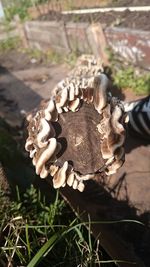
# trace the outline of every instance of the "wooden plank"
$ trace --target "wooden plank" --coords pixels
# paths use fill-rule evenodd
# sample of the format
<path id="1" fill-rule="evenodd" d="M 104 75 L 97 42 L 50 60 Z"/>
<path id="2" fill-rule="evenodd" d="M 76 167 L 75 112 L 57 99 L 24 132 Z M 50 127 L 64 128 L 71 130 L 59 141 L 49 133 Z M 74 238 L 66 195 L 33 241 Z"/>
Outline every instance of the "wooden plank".
<path id="1" fill-rule="evenodd" d="M 25 29 L 27 38 L 29 42 L 36 43 L 36 46 L 42 47 L 46 47 L 48 48 L 52 47 L 53 48 L 57 51 L 62 51 L 69 54 L 70 50 L 64 26 L 64 24 L 62 23 L 52 22 L 54 23 L 32 22 L 26 22 L 25 25 Z"/>
<path id="2" fill-rule="evenodd" d="M 142 11 L 149 12 L 150 10 L 150 6 L 129 6 L 127 7 L 109 7 L 95 8 L 87 9 L 71 10 L 63 11 L 62 14 L 86 14 L 101 13 L 101 12 L 103 13 L 112 11 L 117 12 L 123 12 L 127 10 L 128 10 L 132 12 L 136 11 L 138 12 Z"/>
<path id="3" fill-rule="evenodd" d="M 63 22 L 59 21 L 61 22 L 53 21 L 27 21 L 26 23 L 25 21 L 25 26 L 31 28 L 35 27 L 39 29 L 44 29 L 48 28 L 50 30 L 52 28 L 56 28 L 58 29 L 59 27 L 64 25 Z"/>
<path id="4" fill-rule="evenodd" d="M 87 35 L 92 51 L 96 58 L 101 58 L 103 64 L 107 66 L 109 65 L 109 63 L 108 57 L 106 53 L 107 44 L 105 36 L 103 30 L 102 25 L 99 23 L 94 23 L 96 24 L 91 24 L 87 30 Z"/>
<path id="5" fill-rule="evenodd" d="M 91 49 L 88 38 L 87 37 L 87 29 L 89 25 L 89 23 L 78 23 L 68 22 L 67 24 L 66 22 L 66 27 L 65 27 L 68 40 L 69 44 L 70 47 L 72 51 L 77 51 L 81 53 L 90 53 L 92 52 Z"/>

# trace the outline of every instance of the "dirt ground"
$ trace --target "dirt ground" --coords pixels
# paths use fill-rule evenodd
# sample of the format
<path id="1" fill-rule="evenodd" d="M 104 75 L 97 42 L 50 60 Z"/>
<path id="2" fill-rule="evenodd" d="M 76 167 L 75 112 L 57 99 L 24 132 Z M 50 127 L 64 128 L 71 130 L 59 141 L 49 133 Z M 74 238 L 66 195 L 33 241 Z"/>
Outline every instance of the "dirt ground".
<path id="1" fill-rule="evenodd" d="M 43 98 L 45 99 L 49 98 L 50 92 L 59 81 L 61 79 L 66 75 L 69 70 L 68 66 L 64 64 L 59 65 L 55 65 L 50 63 L 46 64 L 45 62 L 37 60 L 31 58 L 25 53 L 11 51 L 11 52 L 0 56 L 0 63 L 1 61 L 0 70 L 0 116 L 4 117 L 12 126 L 19 126 L 24 113 L 29 112 L 39 105 Z"/>
<path id="2" fill-rule="evenodd" d="M 57 12 L 51 11 L 48 15 L 44 15 L 37 19 L 52 21 L 50 20 L 62 20 L 65 22 L 71 21 L 78 22 L 88 22 L 93 23 L 100 22 L 105 27 L 111 26 L 120 27 L 128 27 L 128 28 L 141 30 L 148 31 L 150 30 L 150 22 L 149 24 L 150 18 L 150 12 L 132 12 L 128 10 L 127 10 L 123 12 L 116 12 L 112 11 L 104 13 L 99 13 L 87 14 L 77 15 L 73 14 L 67 15 L 63 15 Z"/>
<path id="3" fill-rule="evenodd" d="M 148 0 L 141 0 L 143 1 L 139 0 L 131 0 L 133 1 L 129 0 L 112 0 L 112 2 L 111 6 L 127 6 L 125 7 L 130 6 L 146 6 L 150 5 L 150 1 Z M 109 5 L 110 7 L 110 4 Z"/>
<path id="4" fill-rule="evenodd" d="M 59 65 L 49 64 L 47 65 L 43 62 L 36 62 L 32 63 L 30 59 L 25 54 L 12 52 L 9 54 L 0 56 L 0 117 L 3 117 L 11 126 L 20 128 L 22 124 L 22 120 L 25 112 L 28 112 L 38 106 L 42 100 L 49 98 L 51 90 L 53 89 L 56 83 L 66 76 L 70 68 L 64 64 Z M 115 176 L 112 176 L 109 181 L 109 190 L 114 198 L 120 201 L 128 201 L 130 207 L 135 209 L 138 216 L 149 226 L 150 220 L 150 143 L 140 139 L 134 138 L 136 137 L 127 136 L 126 143 L 126 161 L 124 165 Z M 148 267 L 149 258 L 150 252 L 149 248 L 150 240 L 150 233 L 147 235 L 141 233 L 143 239 L 141 242 L 141 235 L 138 241 L 143 243 L 138 249 L 138 253 L 144 254 L 146 265 Z M 122 99 L 129 100 L 137 99 L 138 97 L 134 93 L 129 90 L 122 91 Z M 120 209 L 120 214 L 118 213 L 118 219 L 122 218 L 122 212 Z M 127 218 L 128 214 L 124 214 L 125 218 Z"/>

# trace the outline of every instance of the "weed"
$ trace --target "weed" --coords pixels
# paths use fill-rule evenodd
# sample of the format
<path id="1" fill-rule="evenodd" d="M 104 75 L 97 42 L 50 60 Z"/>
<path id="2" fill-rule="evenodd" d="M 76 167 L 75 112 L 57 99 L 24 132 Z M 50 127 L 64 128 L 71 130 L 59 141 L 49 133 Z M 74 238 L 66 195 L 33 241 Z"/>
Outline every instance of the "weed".
<path id="1" fill-rule="evenodd" d="M 7 218 L 5 218 L 5 223 L 3 219 L 3 228 L 1 234 L 5 235 L 5 240 L 4 244 L 1 248 L 0 259 L 3 258 L 13 265 L 13 262 L 20 264 L 27 264 L 30 260 L 33 255 L 48 239 L 53 232 L 53 228 L 52 227 L 53 223 L 58 222 L 57 218 L 61 213 L 64 206 L 64 202 L 58 199 L 58 194 L 56 195 L 56 199 L 54 203 L 49 206 L 46 206 L 45 201 L 41 196 L 39 192 L 32 186 L 23 194 L 23 197 L 19 193 L 16 201 L 12 201 L 12 203 L 9 203 L 9 209 L 7 213 Z M 4 201 L 4 196 L 1 194 L 0 198 L 3 203 Z M 2 213 L 0 218 L 2 221 Z M 29 226 L 32 227 L 34 228 L 29 228 Z M 43 228 L 40 226 L 45 226 Z"/>
<path id="2" fill-rule="evenodd" d="M 148 94 L 150 93 L 150 74 L 136 75 L 134 70 L 133 67 L 126 67 L 128 68 L 123 68 L 115 72 L 114 77 L 114 81 L 117 86 L 123 88 L 129 88 L 133 89 L 133 91 L 139 95 Z"/>
<path id="3" fill-rule="evenodd" d="M 4 7 L 5 16 L 6 20 L 10 22 L 11 20 L 12 22 L 12 20 L 17 13 L 22 21 L 23 20 L 24 20 L 28 18 L 29 16 L 27 10 L 28 12 L 28 9 L 32 4 L 30 0 L 22 0 L 20 1 L 14 0 L 13 3 L 5 8 Z"/>
<path id="4" fill-rule="evenodd" d="M 63 62 L 63 58 L 61 54 L 59 53 L 58 53 L 52 49 L 46 50 L 48 51 L 43 51 L 39 49 L 33 49 L 27 48 L 29 49 L 22 49 L 22 51 L 28 55 L 30 59 L 35 59 L 40 62 L 51 63 L 49 62 L 54 63 L 61 63 Z"/>
<path id="5" fill-rule="evenodd" d="M 20 19 L 23 21 L 24 21 L 30 18 L 30 16 L 28 12 L 28 8 L 33 6 L 38 8 L 38 5 L 43 4 L 49 3 L 55 1 L 47 0 L 13 0 L 12 3 L 5 7 L 4 10 L 6 20 L 10 22 L 11 21 L 12 21 L 15 15 L 19 15 Z"/>
<path id="6" fill-rule="evenodd" d="M 85 230 L 85 224 L 80 222 L 78 218 L 71 218 L 64 202 L 59 196 L 58 190 L 56 193 L 55 201 L 49 205 L 46 204 L 45 200 L 37 190 L 32 186 L 22 195 L 17 189 L 17 200 L 4 206 L 0 213 L 1 227 L 0 237 L 3 237 L 4 242 L 0 249 L 0 261 L 7 262 L 11 266 L 27 265 L 29 267 L 37 266 L 37 264 L 41 262 L 42 266 L 47 266 L 48 262 L 51 262 L 51 266 L 95 266 L 95 262 L 99 260 L 98 245 L 91 236 L 90 219 L 88 223 L 89 231 Z M 6 207 L 7 205 L 7 215 L 4 217 L 2 213 Z M 0 201 L 4 201 L 2 193 L 0 196 Z M 67 224 L 66 222 L 65 213 L 67 210 Z"/>
<path id="7" fill-rule="evenodd" d="M 33 58 L 40 62 L 51 63 L 57 64 L 66 63 L 72 67 L 74 67 L 76 63 L 78 57 L 78 53 L 74 52 L 72 52 L 67 55 L 66 55 L 59 53 L 52 49 L 46 50 L 48 51 L 44 51 L 37 49 L 29 49 L 31 48 L 27 49 L 21 50 L 25 53 L 32 59 Z"/>
<path id="8" fill-rule="evenodd" d="M 79 54 L 79 52 L 78 51 L 74 51 L 70 53 L 65 57 L 64 61 L 73 68 L 74 67 L 75 67 Z"/>
<path id="9" fill-rule="evenodd" d="M 41 50 L 37 49 L 34 49 L 28 48 L 26 49 L 21 49 L 21 52 L 26 53 L 29 57 L 29 58 L 33 59 L 33 58 L 39 61 L 41 61 L 43 57 L 43 52 Z"/>
<path id="10" fill-rule="evenodd" d="M 20 47 L 21 42 L 19 37 L 10 37 L 2 41 L 0 41 L 0 53 L 7 52 L 14 49 L 18 49 L 19 45 Z"/>
<path id="11" fill-rule="evenodd" d="M 45 53 L 46 61 L 49 62 L 50 61 L 54 63 L 62 63 L 63 61 L 63 55 L 60 53 L 59 53 L 52 49 L 50 49 Z"/>
<path id="12" fill-rule="evenodd" d="M 59 196 L 59 191 L 56 192 L 54 202 L 47 204 L 44 197 L 42 197 L 40 192 L 31 185 L 24 194 L 20 194 L 17 188 L 17 196 L 16 200 L 6 202 L 6 197 L 0 190 L 0 202 L 1 206 L 0 215 L 1 226 L 0 231 L 0 262 L 1 266 L 24 266 L 31 267 L 38 266 L 42 267 L 51 266 L 55 267 L 58 266 L 66 267 L 75 266 L 91 267 L 102 266 L 101 263 L 107 263 L 107 261 L 102 261 L 102 256 L 100 252 L 100 247 L 99 238 L 95 241 L 91 234 L 91 227 L 92 223 L 89 216 L 89 221 L 81 223 L 78 217 L 72 217 L 72 213 L 69 208 Z M 109 263 L 117 262 L 110 259 Z"/>
<path id="13" fill-rule="evenodd" d="M 114 54 L 114 52 L 109 48 L 106 49 L 107 56 L 108 54 L 109 61 L 111 64 L 111 71 L 112 75 L 115 85 L 116 85 L 121 89 L 129 88 L 134 91 L 137 95 L 146 95 L 150 93 L 150 75 L 148 72 L 147 74 L 143 73 L 142 72 L 137 74 L 136 71 L 136 69 L 132 66 L 128 64 L 124 65 L 122 61 L 120 61 L 118 55 Z"/>

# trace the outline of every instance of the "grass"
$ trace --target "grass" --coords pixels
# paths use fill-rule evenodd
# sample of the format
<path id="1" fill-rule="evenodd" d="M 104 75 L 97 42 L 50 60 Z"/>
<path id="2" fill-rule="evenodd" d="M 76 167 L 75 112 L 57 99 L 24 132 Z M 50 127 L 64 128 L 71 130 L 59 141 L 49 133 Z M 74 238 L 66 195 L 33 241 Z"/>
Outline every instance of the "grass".
<path id="1" fill-rule="evenodd" d="M 125 88 L 129 88 L 133 90 L 137 95 L 146 95 L 150 93 L 150 74 L 143 74 L 137 75 L 133 67 L 130 66 L 126 68 L 123 68 L 115 72 L 114 77 L 114 83 L 119 87 L 123 89 Z"/>
<path id="2" fill-rule="evenodd" d="M 47 4 L 49 6 L 49 10 L 54 9 L 54 6 L 58 5 L 63 11 L 63 9 L 70 10 L 75 9 L 79 7 L 77 4 L 76 6 L 76 1 L 70 0 L 65 1 L 55 0 L 11 0 L 13 1 L 7 0 L 7 2 L 11 2 L 8 6 L 8 3 L 4 9 L 6 20 L 10 22 L 17 13 L 22 21 L 23 21 L 30 18 L 30 16 L 28 12 L 28 8 L 31 7 L 36 7 L 38 11 L 39 9 L 39 5 L 43 4 Z M 90 7 L 91 7 L 91 4 L 85 3 L 85 1 L 81 1 L 80 5 L 81 8 L 85 8 L 85 6 Z M 102 5 L 107 4 L 112 1 L 106 0 L 101 0 L 102 4 Z M 95 6 L 94 2 L 93 5 L 94 6 Z M 89 1 L 88 1 L 89 3 L 91 2 Z M 114 3 L 114 0 L 113 1 Z"/>
<path id="3" fill-rule="evenodd" d="M 111 74 L 114 84 L 121 90 L 127 89 L 127 88 L 132 90 L 133 91 L 138 95 L 146 95 L 150 94 L 150 75 L 147 71 L 147 73 L 141 70 L 137 72 L 136 69 L 136 67 L 134 67 L 128 63 L 124 64 L 117 55 L 116 56 L 110 48 L 107 48 L 105 52 L 107 53 L 109 60 L 110 64 Z"/>
<path id="4" fill-rule="evenodd" d="M 29 18 L 28 9 L 32 4 L 32 1 L 30 0 L 23 0 L 17 1 L 19 0 L 13 0 L 11 4 L 7 5 L 4 9 L 5 17 L 8 22 L 12 21 L 13 19 L 16 14 L 19 15 L 20 18 L 23 22 L 24 20 Z"/>
<path id="5" fill-rule="evenodd" d="M 90 221 L 89 224 L 89 231 L 86 230 L 85 223 L 81 223 L 77 217 L 72 218 L 72 214 L 64 202 L 60 197 L 57 190 L 54 202 L 49 205 L 45 204 L 45 199 L 41 196 L 40 192 L 36 190 L 32 185 L 21 197 L 17 189 L 17 199 L 8 204 L 2 205 L 2 208 L 0 212 L 1 227 L 0 236 L 4 240 L 3 246 L 1 243 L 0 254 L 0 262 L 1 266 L 5 266 L 2 263 L 9 264 L 8 266 L 19 266 L 21 265 L 30 267 L 39 266 L 50 266 L 47 264 L 51 262 L 51 266 L 93 266 L 100 261 L 98 249 L 99 249 L 99 242 L 94 240 L 91 236 L 90 231 Z M 2 204 L 6 203 L 4 194 L 0 191 L 0 200 Z"/>
<path id="6" fill-rule="evenodd" d="M 34 59 L 40 63 L 42 62 L 46 64 L 51 63 L 56 64 L 60 64 L 67 63 L 70 67 L 74 67 L 76 63 L 79 53 L 74 51 L 69 53 L 68 55 L 65 55 L 61 53 L 56 52 L 54 49 L 50 49 L 46 51 L 43 51 L 35 48 L 35 49 L 30 48 L 26 49 L 22 48 L 21 41 L 19 37 L 8 37 L 8 38 L 1 41 L 0 42 L 0 54 L 6 53 L 12 51 L 12 50 L 21 52 L 27 54 L 27 55 L 31 60 Z"/>
<path id="7" fill-rule="evenodd" d="M 93 238 L 91 234 L 91 227 L 92 223 L 90 220 L 86 222 L 80 222 L 79 218 L 74 215 L 59 195 L 59 191 L 55 191 L 54 201 L 48 204 L 47 204 L 45 199 L 38 190 L 31 185 L 24 194 L 20 194 L 18 188 L 16 188 L 16 200 L 6 201 L 6 197 L 2 190 L 0 192 L 0 202 L 1 206 L 0 215 L 1 226 L 0 231 L 0 266 L 22 266 L 33 267 L 37 266 L 41 267 L 54 266 L 52 267 L 60 266 L 65 267 L 76 266 L 87 267 L 106 266 L 109 262 L 109 266 L 114 266 L 116 265 L 111 265 L 120 261 L 115 260 L 104 260 L 101 252 L 100 241 Z M 109 223 L 116 223 L 114 222 L 106 222 Z"/>
<path id="8" fill-rule="evenodd" d="M 54 201 L 48 204 L 40 192 L 31 185 L 24 194 L 20 194 L 18 188 L 16 188 L 16 200 L 9 201 L 1 189 L 0 194 L 0 202 L 1 206 L 0 215 L 1 226 L 0 231 L 0 266 L 22 266 L 33 267 L 37 266 L 41 267 L 54 266 L 52 267 L 60 266 L 64 267 L 77 266 L 86 267 L 109 266 L 116 266 L 115 263 L 122 262 L 121 260 L 103 260 L 103 257 L 99 239 L 95 240 L 91 234 L 91 225 L 94 223 L 101 223 L 99 222 L 91 222 L 89 216 L 89 221 L 85 222 L 81 222 L 79 218 L 75 216 L 59 194 L 59 191 L 55 191 Z M 124 223 L 131 222 L 142 223 L 138 222 L 125 220 L 127 221 L 111 222 L 100 222 L 103 223 Z"/>
<path id="9" fill-rule="evenodd" d="M 21 45 L 21 41 L 19 37 L 8 37 L 8 38 L 1 41 L 0 42 L 0 53 L 5 53 L 10 51 L 11 50 L 17 50 L 20 45 Z"/>
<path id="10" fill-rule="evenodd" d="M 51 62 L 56 64 L 61 63 L 63 62 L 63 58 L 62 54 L 58 53 L 52 49 L 46 50 L 48 51 L 44 51 L 37 49 L 32 49 L 28 48 L 30 49 L 25 49 L 24 52 L 28 54 L 27 55 L 32 59 L 33 58 L 40 62 L 42 61 L 43 62 L 47 63 Z"/>
<path id="11" fill-rule="evenodd" d="M 46 50 L 48 51 L 44 51 L 37 49 L 32 49 L 28 48 L 30 49 L 21 49 L 21 51 L 22 51 L 28 55 L 30 59 L 35 59 L 39 62 L 50 63 L 58 64 L 67 63 L 69 66 L 74 67 L 76 63 L 78 57 L 78 53 L 76 52 L 72 52 L 67 55 L 66 55 L 59 53 L 52 49 Z"/>

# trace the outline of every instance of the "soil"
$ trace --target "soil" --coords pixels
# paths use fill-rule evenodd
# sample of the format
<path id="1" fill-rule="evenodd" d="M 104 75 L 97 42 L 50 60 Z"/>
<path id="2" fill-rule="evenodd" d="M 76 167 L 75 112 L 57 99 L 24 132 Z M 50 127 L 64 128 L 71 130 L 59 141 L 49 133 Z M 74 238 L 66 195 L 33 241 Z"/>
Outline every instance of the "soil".
<path id="1" fill-rule="evenodd" d="M 0 58 L 1 66 L 5 67 L 8 71 L 15 71 L 33 68 L 35 69 L 36 68 L 46 66 L 47 68 L 52 65 L 51 62 L 47 63 L 45 63 L 44 55 L 36 59 L 28 54 L 28 53 L 23 52 L 19 51 L 11 50 L 12 51 L 1 53 L 0 54 Z M 1 73 L 3 73 L 2 69 L 1 68 Z M 16 55 L 17 53 L 17 57 Z M 5 70 L 4 71 L 5 73 Z"/>
<path id="2" fill-rule="evenodd" d="M 9 53 L 0 56 L 0 63 L 1 61 L 0 70 L 0 116 L 6 120 L 12 127 L 20 126 L 22 122 L 22 118 L 25 113 L 29 112 L 39 105 L 43 98 L 46 99 L 49 97 L 51 91 L 58 82 L 66 75 L 69 70 L 68 66 L 64 64 L 59 65 L 55 65 L 51 63 L 45 63 L 44 59 L 39 60 L 31 59 L 27 54 L 19 52 L 14 51 L 10 51 Z"/>
<path id="3" fill-rule="evenodd" d="M 130 6 L 148 6 L 150 5 L 150 1 L 148 0 L 141 0 L 143 1 L 139 0 L 131 0 L 133 1 L 129 0 L 112 0 L 112 3 L 108 5 L 111 6 L 117 6 L 115 7 L 119 6 L 117 7 L 123 6 L 127 6 L 125 7 Z"/>
<path id="4" fill-rule="evenodd" d="M 11 126 L 16 127 L 20 130 L 22 126 L 23 118 L 24 113 L 30 111 L 39 105 L 42 100 L 49 98 L 51 91 L 57 82 L 66 76 L 69 70 L 69 67 L 65 65 L 56 65 L 37 62 L 33 64 L 26 55 L 15 52 L 11 52 L 5 56 L 0 56 L 1 65 L 0 68 L 0 117 L 4 118 Z M 109 184 L 109 194 L 117 201 L 127 202 L 131 209 L 134 208 L 136 215 L 138 219 L 149 225 L 150 221 L 150 163 L 149 158 L 150 148 L 150 144 L 144 140 L 131 136 L 127 136 L 126 143 L 126 161 L 124 165 L 120 170 L 116 176 L 111 177 Z M 150 245 L 150 234 L 148 229 L 146 228 L 139 233 L 139 229 L 135 230 L 130 228 L 130 230 L 126 228 L 124 232 L 129 242 L 132 239 L 137 252 L 145 262 L 145 266 L 149 267 L 150 257 L 149 249 Z M 119 209 L 119 205 L 113 208 L 105 203 L 104 210 L 109 209 L 107 213 L 108 219 L 115 219 L 130 218 L 130 214 L 124 212 L 124 209 Z M 123 99 L 131 100 L 139 98 L 134 93 L 129 90 L 122 91 Z M 96 207 L 102 207 L 101 202 L 97 202 Z M 102 194 L 98 196 L 101 198 Z"/>
<path id="5" fill-rule="evenodd" d="M 49 21 L 56 20 L 61 20 L 65 22 L 65 23 L 70 21 L 77 22 L 87 22 L 94 23 L 98 22 L 102 23 L 105 27 L 111 26 L 120 27 L 127 27 L 133 29 L 143 30 L 146 31 L 150 31 L 150 22 L 149 24 L 150 18 L 150 12 L 143 12 L 145 11 L 137 12 L 132 12 L 128 10 L 127 10 L 123 12 L 115 12 L 113 11 L 105 13 L 82 14 L 81 15 L 73 14 L 64 15 L 60 13 L 52 11 L 50 12 L 46 15 L 41 16 L 39 19 L 43 21 L 45 20 Z"/>

